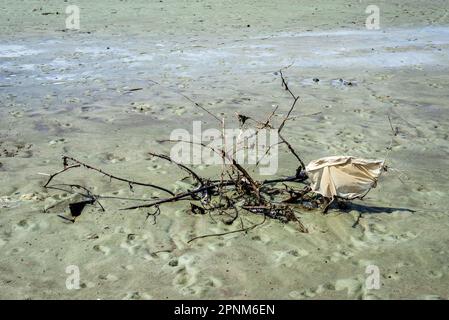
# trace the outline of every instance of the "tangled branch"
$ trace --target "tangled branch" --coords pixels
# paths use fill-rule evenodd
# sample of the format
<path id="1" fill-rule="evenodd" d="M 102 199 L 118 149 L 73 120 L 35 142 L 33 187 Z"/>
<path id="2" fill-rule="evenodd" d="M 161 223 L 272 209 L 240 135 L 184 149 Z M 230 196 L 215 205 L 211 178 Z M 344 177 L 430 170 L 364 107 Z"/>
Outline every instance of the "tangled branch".
<path id="1" fill-rule="evenodd" d="M 145 209 L 154 208 L 155 212 L 147 213 L 146 219 L 153 217 L 153 223 L 157 223 L 157 218 L 161 213 L 160 205 L 185 200 L 191 201 L 191 212 L 195 214 L 215 213 L 219 215 L 225 215 L 232 218 L 222 221 L 226 224 L 232 225 L 239 217 L 239 212 L 245 212 L 263 216 L 263 221 L 245 228 L 241 219 L 241 227 L 235 230 L 223 233 L 198 236 L 189 240 L 189 243 L 195 240 L 215 236 L 220 236 L 240 232 L 247 232 L 263 224 L 267 218 L 275 219 L 285 223 L 290 222 L 296 222 L 299 232 L 309 232 L 295 214 L 295 208 L 319 206 L 319 201 L 314 194 L 309 194 L 310 189 L 306 183 L 307 176 L 304 163 L 299 154 L 283 135 L 282 131 L 293 112 L 300 98 L 291 91 L 281 69 L 280 74 L 283 88 L 288 92 L 292 99 L 290 107 L 277 128 L 278 135 L 281 141 L 277 144 L 284 144 L 299 163 L 298 167 L 291 176 L 258 181 L 252 177 L 248 170 L 236 161 L 234 153 L 226 150 L 226 141 L 224 133 L 224 119 L 220 119 L 211 112 L 185 95 L 180 93 L 184 97 L 217 120 L 222 128 L 223 133 L 222 137 L 223 145 L 221 149 L 215 148 L 203 143 L 196 143 L 202 147 L 210 149 L 222 158 L 223 162 L 220 180 L 211 180 L 202 177 L 192 169 L 175 161 L 167 155 L 151 152 L 147 152 L 150 156 L 169 162 L 189 174 L 196 181 L 191 189 L 183 192 L 177 193 L 159 185 L 137 181 L 117 176 L 72 157 L 64 155 L 62 159 L 64 168 L 50 175 L 43 187 L 51 189 L 68 190 L 59 188 L 63 185 L 69 186 L 71 191 L 76 188 L 84 191 L 82 195 L 88 199 L 80 208 L 84 208 L 85 204 L 99 203 L 99 199 L 118 199 L 132 201 L 145 201 L 150 203 L 133 204 L 120 209 L 125 210 Z M 134 186 L 139 186 L 153 188 L 167 193 L 169 197 L 159 197 L 151 199 L 141 199 L 95 195 L 86 188 L 82 186 L 70 184 L 50 184 L 55 178 L 74 169 L 82 168 L 96 172 L 108 178 L 112 181 L 127 183 L 132 191 Z M 237 114 L 237 118 L 241 127 L 249 121 L 256 124 L 255 136 L 261 130 L 266 128 L 275 129 L 274 119 L 279 108 L 275 107 L 265 120 L 257 120 L 245 115 Z M 302 183 L 306 186 L 299 191 L 295 188 L 290 187 L 285 183 Z M 174 140 L 163 140 L 162 142 L 176 142 L 195 143 L 190 141 Z M 267 155 L 272 146 L 268 146 Z"/>

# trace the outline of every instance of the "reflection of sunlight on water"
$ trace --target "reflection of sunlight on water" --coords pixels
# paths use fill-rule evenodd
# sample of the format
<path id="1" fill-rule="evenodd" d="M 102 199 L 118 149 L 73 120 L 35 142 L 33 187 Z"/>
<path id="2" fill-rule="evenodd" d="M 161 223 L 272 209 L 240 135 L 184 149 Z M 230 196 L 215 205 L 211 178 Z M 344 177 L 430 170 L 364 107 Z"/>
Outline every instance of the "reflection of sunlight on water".
<path id="1" fill-rule="evenodd" d="M 304 32 L 294 33 L 296 32 L 283 32 L 275 34 L 269 36 L 270 38 L 283 37 L 305 38 L 312 37 L 325 37 L 331 39 L 336 37 L 341 38 L 346 36 L 377 39 L 384 38 L 384 40 L 388 40 L 393 42 L 402 41 L 396 37 L 410 37 L 408 36 L 424 38 L 425 37 L 438 37 L 442 36 L 448 38 L 449 36 L 449 27 L 442 27 L 428 26 L 430 27 L 414 28 L 398 28 L 392 29 L 370 30 L 350 30 L 328 31 Z M 266 39 L 268 36 L 259 36 L 252 39 Z M 448 41 L 443 42 L 448 44 Z"/>
<path id="2" fill-rule="evenodd" d="M 18 45 L 0 45 L 0 57 L 5 58 L 12 58 L 24 56 L 28 56 L 35 55 L 39 54 L 43 52 L 43 50 L 29 49 L 24 46 Z"/>
<path id="3" fill-rule="evenodd" d="M 210 72 L 222 72 L 223 68 L 228 68 L 232 72 L 266 69 L 276 70 L 279 66 L 292 63 L 303 68 L 361 68 L 366 69 L 415 67 L 444 64 L 448 57 L 444 46 L 449 45 L 449 27 L 427 27 L 425 28 L 408 28 L 374 31 L 364 30 L 294 33 L 278 33 L 266 38 L 251 38 L 244 42 L 205 45 L 182 45 L 182 50 L 172 50 L 176 42 L 163 44 L 150 40 L 119 43 L 111 42 L 101 38 L 84 46 L 72 39 L 37 41 L 28 41 L 26 46 L 11 43 L 0 45 L 0 57 L 6 58 L 0 64 L 5 71 L 2 76 L 11 83 L 18 82 L 25 83 L 34 79 L 50 83 L 95 77 L 99 79 L 121 79 L 143 70 L 152 74 L 171 73 L 177 76 L 191 76 L 204 73 L 206 68 Z"/>
<path id="4" fill-rule="evenodd" d="M 392 52 L 388 53 L 384 52 L 375 52 L 361 56 L 357 56 L 349 57 L 341 55 L 329 55 L 324 59 L 317 59 L 316 57 L 295 59 L 296 64 L 305 67 L 357 67 L 372 68 L 385 67 L 387 68 L 402 67 L 423 64 L 431 65 L 437 61 L 433 53 L 403 52 Z"/>
<path id="5" fill-rule="evenodd" d="M 294 60 L 296 65 L 303 67 L 335 67 L 339 68 L 356 67 L 373 68 L 381 67 L 392 68 L 419 65 L 429 65 L 436 64 L 445 57 L 445 53 L 432 46 L 449 44 L 449 28 L 441 27 L 432 27 L 430 28 L 408 29 L 397 29 L 385 31 L 360 31 L 356 30 L 344 31 L 277 34 L 269 38 L 273 44 L 256 44 L 224 46 L 218 49 L 209 49 L 189 48 L 180 53 L 173 55 L 196 64 L 217 64 L 221 61 L 255 66 L 267 65 L 277 65 L 282 58 L 287 56 Z M 248 60 L 252 58 L 258 58 L 257 62 Z M 256 41 L 262 38 L 254 38 L 250 41 Z"/>

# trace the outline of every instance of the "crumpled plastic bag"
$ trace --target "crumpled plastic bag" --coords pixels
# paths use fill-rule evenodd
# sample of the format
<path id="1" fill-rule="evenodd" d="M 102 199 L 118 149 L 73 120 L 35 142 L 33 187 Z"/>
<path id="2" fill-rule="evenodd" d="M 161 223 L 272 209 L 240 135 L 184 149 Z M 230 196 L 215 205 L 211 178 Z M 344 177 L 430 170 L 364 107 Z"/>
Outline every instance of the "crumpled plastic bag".
<path id="1" fill-rule="evenodd" d="M 351 200 L 352 199 L 363 197 L 370 189 L 375 187 L 384 165 L 384 160 L 369 160 L 347 156 L 331 156 L 312 161 L 306 166 L 306 171 L 312 183 L 311 188 L 314 192 L 320 194 L 325 197 L 333 199 L 335 197 Z"/>

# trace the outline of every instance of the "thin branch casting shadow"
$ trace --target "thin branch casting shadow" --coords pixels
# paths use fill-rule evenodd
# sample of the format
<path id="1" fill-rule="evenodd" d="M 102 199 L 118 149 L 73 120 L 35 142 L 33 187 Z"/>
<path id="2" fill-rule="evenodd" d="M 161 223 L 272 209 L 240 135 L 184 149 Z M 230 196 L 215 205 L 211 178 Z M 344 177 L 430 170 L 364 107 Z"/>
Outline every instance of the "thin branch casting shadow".
<path id="1" fill-rule="evenodd" d="M 411 209 L 398 207 L 387 207 L 373 206 L 355 203 L 353 202 L 349 202 L 351 203 L 345 203 L 344 206 L 340 207 L 340 210 L 344 212 L 357 211 L 360 213 L 365 214 L 375 214 L 386 213 L 390 214 L 397 211 L 413 213 L 417 211 Z"/>

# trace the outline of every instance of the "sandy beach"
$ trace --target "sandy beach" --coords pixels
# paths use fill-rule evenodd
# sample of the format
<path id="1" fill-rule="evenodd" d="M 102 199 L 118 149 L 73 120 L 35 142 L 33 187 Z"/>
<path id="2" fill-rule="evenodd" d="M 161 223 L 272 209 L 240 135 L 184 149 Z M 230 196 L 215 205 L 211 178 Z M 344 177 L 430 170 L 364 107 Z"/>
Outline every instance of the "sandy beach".
<path id="1" fill-rule="evenodd" d="M 7 0 L 0 3 L 0 233 L 0 299 L 449 299 L 449 199 L 448 195 L 449 139 L 449 5 L 447 1 L 380 1 L 380 30 L 369 30 L 365 27 L 367 1 L 197 1 L 192 3 L 178 0 L 148 1 L 34 1 L 20 2 Z M 75 223 L 68 223 L 59 217 L 78 196 L 43 188 L 48 174 L 62 169 L 61 155 L 66 154 L 117 175 L 158 184 L 177 192 L 184 190 L 183 174 L 168 163 L 147 156 L 149 151 L 170 154 L 170 145 L 158 143 L 176 129 L 192 130 L 192 122 L 200 119 L 204 128 L 217 127 L 212 118 L 181 95 L 186 95 L 232 124 L 236 111 L 263 120 L 277 105 L 282 116 L 292 104 L 280 81 L 278 69 L 291 65 L 285 72 L 289 85 L 301 98 L 284 132 L 306 162 L 325 156 L 350 155 L 371 159 L 385 158 L 392 134 L 388 116 L 397 129 L 388 158 L 388 171 L 364 200 L 354 200 L 346 210 L 332 209 L 325 215 L 318 211 L 302 211 L 299 216 L 310 232 L 300 234 L 293 224 L 270 220 L 248 232 L 188 241 L 195 236 L 230 231 L 239 227 L 205 215 L 191 215 L 187 201 L 163 204 L 155 225 L 145 210 L 120 211 L 128 202 L 116 199 L 103 200 L 104 212 L 97 206 L 87 206 Z M 160 191 L 142 188 L 131 191 L 126 183 L 112 183 L 106 177 L 81 170 L 63 176 L 102 195 L 147 198 L 163 196 Z M 292 175 L 297 165 L 291 154 L 281 148 L 277 176 Z M 80 30 L 66 30 L 66 5 L 75 4 L 80 8 Z M 71 290 L 66 287 L 68 265 L 80 268 L 80 289 Z M 366 288 L 367 266 L 378 266 L 381 281 L 378 289 Z M 206 177 L 217 178 L 217 165 L 198 165 L 193 168 Z M 247 225 L 261 222 L 261 216 L 242 212 L 242 218 Z"/>

